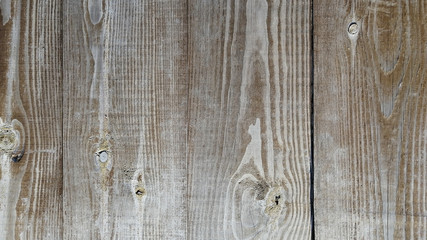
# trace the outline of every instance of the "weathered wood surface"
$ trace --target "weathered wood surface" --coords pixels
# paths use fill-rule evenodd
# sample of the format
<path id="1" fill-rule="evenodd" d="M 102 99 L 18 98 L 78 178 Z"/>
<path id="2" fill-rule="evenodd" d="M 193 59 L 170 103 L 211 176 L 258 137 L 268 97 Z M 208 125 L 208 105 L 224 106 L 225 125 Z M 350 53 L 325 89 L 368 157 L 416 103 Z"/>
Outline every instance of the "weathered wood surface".
<path id="1" fill-rule="evenodd" d="M 186 1 L 176 0 L 159 1 L 97 0 L 69 0 L 64 3 L 64 107 L 64 239 L 186 239 L 187 215 L 186 129 L 188 81 L 187 74 L 187 16 Z"/>
<path id="2" fill-rule="evenodd" d="M 317 239 L 427 239 L 427 202 L 426 197 L 427 149 L 427 4 L 425 0 L 409 1 L 340 1 L 314 0 L 314 61 L 315 65 L 314 82 L 315 149 L 314 153 L 315 191 L 315 233 Z M 358 24 L 349 27 L 351 22 Z"/>
<path id="3" fill-rule="evenodd" d="M 190 18 L 189 44 L 190 62 L 189 139 L 188 152 L 189 156 L 188 183 L 189 195 L 188 238 L 193 239 L 309 239 L 311 233 L 310 224 L 309 172 L 310 160 L 310 9 L 310 1 L 260 1 L 256 0 L 240 1 L 195 1 L 190 1 L 189 10 Z"/>
<path id="4" fill-rule="evenodd" d="M 315 239 L 427 239 L 427 175 L 427 2 L 423 0 L 406 1 L 246 0 L 164 0 L 160 1 L 118 0 L 0 0 L 0 239 L 309 239 L 315 235 Z M 311 186 L 310 167 L 314 147 L 314 186 Z"/>
<path id="5" fill-rule="evenodd" d="M 0 158 L 0 239 L 60 239 L 62 235 L 62 103 L 62 70 L 61 1 L 52 0 L 40 1 L 24 0 L 20 1 L 2 0 L 0 4 Z"/>

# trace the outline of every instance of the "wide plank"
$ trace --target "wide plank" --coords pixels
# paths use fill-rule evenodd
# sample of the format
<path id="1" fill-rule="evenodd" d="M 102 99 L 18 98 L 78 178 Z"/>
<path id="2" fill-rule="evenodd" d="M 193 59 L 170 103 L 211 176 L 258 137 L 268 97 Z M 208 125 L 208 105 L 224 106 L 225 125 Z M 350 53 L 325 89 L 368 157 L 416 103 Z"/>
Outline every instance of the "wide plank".
<path id="1" fill-rule="evenodd" d="M 111 0 L 66 0 L 64 4 L 64 208 L 64 239 L 186 239 L 186 198 L 187 174 L 186 170 L 187 98 L 188 85 L 187 72 L 187 15 L 186 0 L 149 1 Z"/>
<path id="2" fill-rule="evenodd" d="M 402 1 L 340 1 L 314 0 L 314 54 L 315 58 L 314 87 L 314 108 L 315 128 L 314 132 L 315 188 L 315 239 L 427 239 L 427 207 L 426 193 L 427 185 L 427 9 L 426 0 Z"/>
<path id="3" fill-rule="evenodd" d="M 0 5 L 0 161 L 0 239 L 62 239 L 62 104 L 62 35 L 61 31 L 62 7 L 62 1 L 56 0 L 37 1 L 29 0 L 1 0 Z"/>
<path id="4" fill-rule="evenodd" d="M 307 0 L 300 1 L 228 0 L 204 1 L 190 0 L 189 5 L 189 64 L 190 68 L 188 158 L 188 239 L 309 239 L 311 234 L 310 213 L 310 31 L 311 2 Z"/>

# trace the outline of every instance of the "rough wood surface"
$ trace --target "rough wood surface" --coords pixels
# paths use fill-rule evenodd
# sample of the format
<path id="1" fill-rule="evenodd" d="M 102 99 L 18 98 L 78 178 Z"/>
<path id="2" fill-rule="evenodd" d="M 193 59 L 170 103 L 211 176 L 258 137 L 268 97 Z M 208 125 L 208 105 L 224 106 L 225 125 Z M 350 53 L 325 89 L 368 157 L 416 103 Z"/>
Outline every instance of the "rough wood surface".
<path id="1" fill-rule="evenodd" d="M 342 1 L 314 0 L 314 53 L 315 72 L 314 79 L 315 149 L 314 153 L 315 165 L 315 231 L 317 239 L 427 239 L 427 202 L 426 198 L 427 168 L 427 6 L 426 0 L 406 1 Z M 349 26 L 352 21 L 358 24 Z"/>
<path id="2" fill-rule="evenodd" d="M 187 35 L 187 11 L 185 1 L 177 0 L 158 1 L 100 0 L 66 0 L 64 6 L 64 118 L 64 239 L 186 239 L 186 185 L 186 128 L 188 80 L 186 39 Z"/>
<path id="3" fill-rule="evenodd" d="M 257 0 L 239 1 L 194 1 L 189 1 L 189 51 L 190 55 L 189 126 L 189 167 L 188 192 L 189 198 L 188 239 L 307 239 L 311 236 L 309 186 L 310 144 L 310 1 L 261 1 Z"/>
<path id="4" fill-rule="evenodd" d="M 358 0 L 339 1 L 317 0 L 284 1 L 280 0 L 0 0 L 0 239 L 311 239 L 427 239 L 427 2 L 423 0 L 402 1 Z"/>
<path id="5" fill-rule="evenodd" d="M 24 0 L 20 1 L 2 0 L 0 4 L 0 145 L 0 239 L 60 239 L 62 235 L 62 103 L 62 74 L 61 1 L 52 0 L 40 1 Z"/>

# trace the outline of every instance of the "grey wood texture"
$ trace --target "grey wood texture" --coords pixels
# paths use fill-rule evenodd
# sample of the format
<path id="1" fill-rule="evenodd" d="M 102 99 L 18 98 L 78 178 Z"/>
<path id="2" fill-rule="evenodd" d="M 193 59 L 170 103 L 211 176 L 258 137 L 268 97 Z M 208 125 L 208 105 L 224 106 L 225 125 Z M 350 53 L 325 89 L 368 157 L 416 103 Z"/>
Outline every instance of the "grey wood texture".
<path id="1" fill-rule="evenodd" d="M 293 2 L 287 1 L 190 1 L 189 41 L 190 63 L 189 137 L 188 150 L 189 225 L 188 238 L 193 239 L 309 239 L 311 234 L 309 189 L 310 149 L 310 1 Z"/>
<path id="2" fill-rule="evenodd" d="M 1 14 L 0 21 L 0 239 L 60 239 L 62 235 L 63 212 L 62 207 L 62 183 L 63 179 L 62 156 L 62 70 L 61 1 L 54 0 L 38 1 L 1 0 L 0 5 Z"/>
<path id="3" fill-rule="evenodd" d="M 427 23 L 427 1 L 345 1 L 335 2 L 324 0 L 314 0 L 314 7 L 314 125 L 314 172 L 315 176 L 314 195 L 316 239 L 427 239 L 427 203 L 426 199 L 427 167 Z"/>
<path id="4" fill-rule="evenodd" d="M 400 1 L 360 0 L 336 1 L 314 0 L 0 0 L 0 239 L 318 239 L 427 239 L 427 174 L 427 2 L 423 0 Z"/>
<path id="5" fill-rule="evenodd" d="M 64 239 L 185 239 L 187 222 L 187 176 L 186 145 L 188 80 L 186 39 L 187 35 L 186 1 L 83 1 L 64 1 L 64 87 Z"/>

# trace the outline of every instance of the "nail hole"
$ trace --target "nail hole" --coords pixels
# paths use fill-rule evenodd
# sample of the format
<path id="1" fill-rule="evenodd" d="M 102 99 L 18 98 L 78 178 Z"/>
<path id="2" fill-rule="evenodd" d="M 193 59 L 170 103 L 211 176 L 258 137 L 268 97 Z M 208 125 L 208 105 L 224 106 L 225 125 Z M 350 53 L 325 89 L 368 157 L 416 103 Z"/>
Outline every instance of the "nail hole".
<path id="1" fill-rule="evenodd" d="M 359 29 L 359 27 L 357 23 L 355 22 L 351 22 L 348 27 L 348 32 L 350 35 L 354 35 L 358 33 Z"/>

